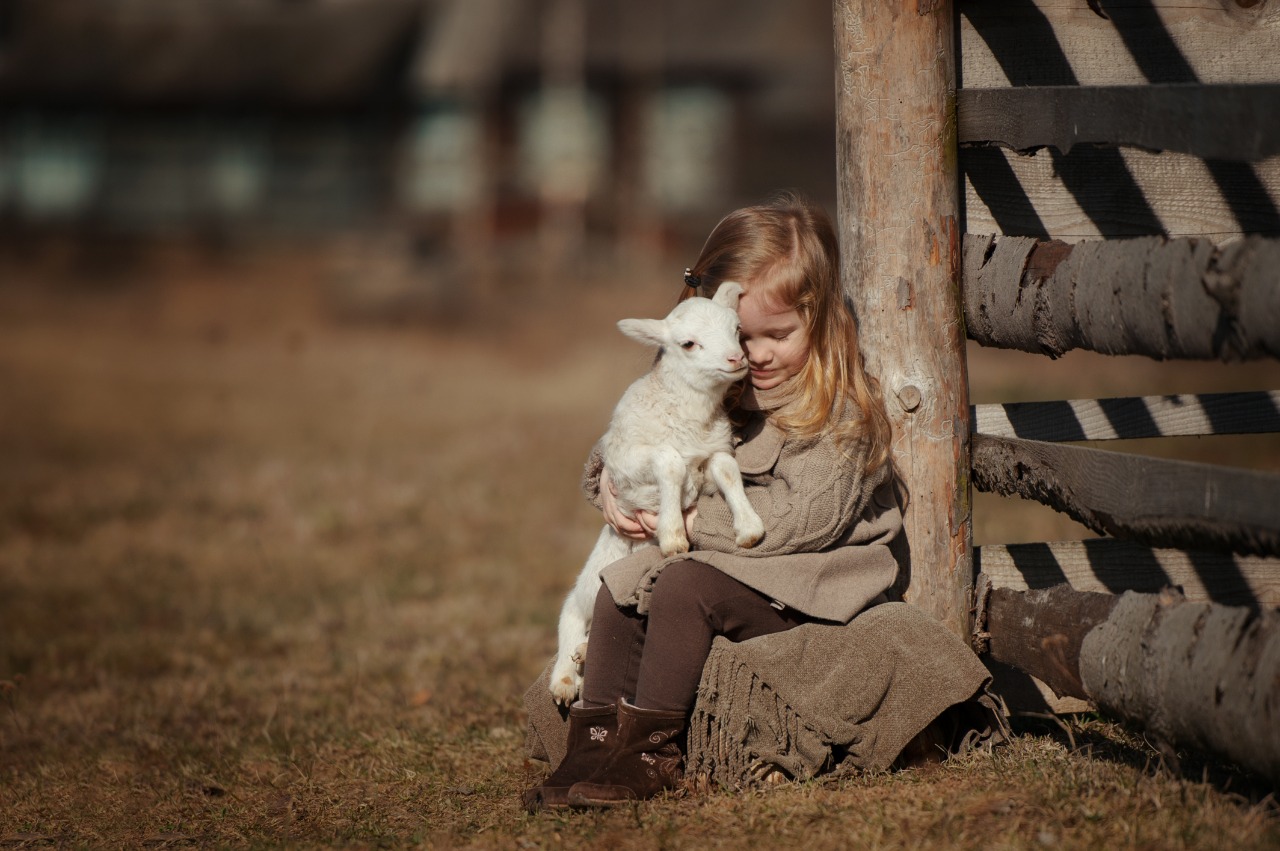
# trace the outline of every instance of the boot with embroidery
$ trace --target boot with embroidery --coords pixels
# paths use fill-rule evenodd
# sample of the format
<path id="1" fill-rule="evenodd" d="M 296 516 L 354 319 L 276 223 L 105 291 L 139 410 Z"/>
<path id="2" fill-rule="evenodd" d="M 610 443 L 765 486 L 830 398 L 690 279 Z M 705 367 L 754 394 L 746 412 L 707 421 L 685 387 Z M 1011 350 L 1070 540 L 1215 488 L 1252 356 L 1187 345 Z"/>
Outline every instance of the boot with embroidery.
<path id="1" fill-rule="evenodd" d="M 568 792 L 569 805 L 576 807 L 609 806 L 653 797 L 663 790 L 674 788 L 681 776 L 682 750 L 687 723 L 686 713 L 637 708 L 623 700 L 618 707 L 618 743 L 603 765 L 587 780 L 575 783 Z"/>
<path id="2" fill-rule="evenodd" d="M 556 770 L 539 785 L 522 793 L 522 801 L 529 813 L 545 808 L 564 808 L 568 806 L 567 794 L 572 784 L 589 777 L 603 764 L 617 741 L 618 718 L 615 705 L 587 708 L 578 703 L 570 707 L 565 756 Z"/>

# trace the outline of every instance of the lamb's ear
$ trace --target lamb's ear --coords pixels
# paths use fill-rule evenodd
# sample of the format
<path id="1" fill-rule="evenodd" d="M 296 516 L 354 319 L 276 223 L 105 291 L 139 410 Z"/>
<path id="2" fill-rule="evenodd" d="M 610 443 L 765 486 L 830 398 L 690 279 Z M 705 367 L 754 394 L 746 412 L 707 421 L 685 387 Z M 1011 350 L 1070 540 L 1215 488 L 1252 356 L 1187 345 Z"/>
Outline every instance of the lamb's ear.
<path id="1" fill-rule="evenodd" d="M 739 283 L 731 281 L 725 281 L 720 284 L 711 300 L 716 304 L 728 307 L 732 309 L 736 309 L 743 289 Z"/>
<path id="2" fill-rule="evenodd" d="M 665 321 L 658 319 L 623 319 L 617 323 L 620 330 L 627 336 L 643 343 L 660 347 L 667 343 L 668 335 Z"/>

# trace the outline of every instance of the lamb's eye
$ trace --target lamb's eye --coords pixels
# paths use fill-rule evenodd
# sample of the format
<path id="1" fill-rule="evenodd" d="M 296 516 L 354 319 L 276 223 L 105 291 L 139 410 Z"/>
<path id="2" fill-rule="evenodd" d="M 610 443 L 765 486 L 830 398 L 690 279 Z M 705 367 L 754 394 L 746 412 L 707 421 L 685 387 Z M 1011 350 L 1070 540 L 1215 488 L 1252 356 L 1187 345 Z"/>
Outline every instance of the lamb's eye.
<path id="1" fill-rule="evenodd" d="M 696 341 L 690 340 L 686 340 L 680 344 L 682 349 L 687 350 L 692 350 L 698 345 Z"/>

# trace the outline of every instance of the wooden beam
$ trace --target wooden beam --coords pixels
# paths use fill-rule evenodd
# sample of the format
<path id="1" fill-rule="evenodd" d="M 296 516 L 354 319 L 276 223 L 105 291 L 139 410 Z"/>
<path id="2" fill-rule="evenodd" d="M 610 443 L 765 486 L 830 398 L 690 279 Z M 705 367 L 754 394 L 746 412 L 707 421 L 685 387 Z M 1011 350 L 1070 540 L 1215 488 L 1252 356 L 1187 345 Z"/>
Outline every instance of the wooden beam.
<path id="1" fill-rule="evenodd" d="M 1104 0 L 1090 4 L 1052 0 L 997 4 L 986 0 L 959 1 L 961 80 L 965 87 L 1053 85 L 1134 85 L 1152 82 L 1260 83 L 1280 81 L 1280 67 L 1274 60 L 1275 48 L 1280 42 L 1280 8 L 1275 3 L 1219 2 L 1186 3 L 1182 0 Z"/>
<path id="2" fill-rule="evenodd" d="M 1280 390 L 1269 391 L 1174 395 L 981 404 L 971 407 L 971 428 L 974 432 L 1000 437 L 1016 437 L 1050 442 L 1150 438 L 1158 437 L 1273 433 L 1280 432 Z"/>
<path id="3" fill-rule="evenodd" d="M 1157 740 L 1207 750 L 1269 778 L 1280 783 L 1280 613 L 1186 601 L 1173 592 L 1158 595 L 1124 594 L 1106 620 L 1088 632 L 1081 643 L 1079 670 L 1085 691 L 1104 710 L 1143 725 Z"/>
<path id="4" fill-rule="evenodd" d="M 968 467 L 968 404 L 959 285 L 960 249 L 954 111 L 954 20 L 950 1 L 925 0 L 904 5 L 873 0 L 835 0 L 838 226 L 842 283 L 858 317 L 860 344 L 870 373 L 881 382 L 896 437 L 893 457 L 912 495 L 904 520 L 910 563 L 910 583 L 904 596 L 962 637 L 969 634 L 972 581 Z"/>
<path id="5" fill-rule="evenodd" d="M 1088 699 L 1079 672 L 1080 647 L 1086 633 L 1107 618 L 1118 599 L 1111 594 L 1074 591 L 1067 586 L 1061 585 L 1049 589 L 1025 591 L 994 587 L 986 597 L 984 648 L 996 661 L 1012 665 L 1044 682 L 1058 695 Z"/>
<path id="6" fill-rule="evenodd" d="M 1280 607 L 1280 559 L 1215 552 L 1157 548 L 1120 540 L 1106 538 L 1089 540 L 1001 545 L 990 544 L 975 548 L 976 570 L 988 577 L 993 587 L 1021 591 L 1047 588 L 1064 583 L 1077 592 L 1119 593 L 1129 590 L 1153 594 L 1168 586 L 1180 587 L 1188 599 L 1251 608 Z"/>
<path id="7" fill-rule="evenodd" d="M 1075 591 L 1060 586 L 1038 591 L 991 590 L 976 620 L 975 645 L 998 661 L 1015 666 L 1049 684 L 1058 693 L 1090 699 L 1101 710 L 1139 724 L 1161 742 L 1208 751 L 1278 782 L 1280 777 L 1280 612 L 1187 601 L 1173 589 L 1156 594 L 1126 593 L 1119 597 Z"/>
<path id="8" fill-rule="evenodd" d="M 958 142 L 962 145 L 999 145 L 1023 152 L 1050 146 L 1065 154 L 1078 144 L 1131 146 L 1153 151 L 1172 151 L 1204 158 L 1254 162 L 1280 153 L 1280 84 L 1231 85 L 1183 84 L 1093 87 L 1075 86 L 1039 86 L 959 90 L 957 97 Z"/>
<path id="9" fill-rule="evenodd" d="M 1057 356 L 1076 347 L 1114 355 L 1138 354 L 1159 359 L 1181 358 L 1233 360 L 1280 356 L 1280 289 L 1275 286 L 1276 269 L 1280 269 L 1280 239 L 1252 237 L 1217 248 L 1206 240 L 1149 238 L 1069 244 L 1037 242 L 1024 237 L 965 236 L 964 297 L 967 335 L 980 344 Z"/>
<path id="10" fill-rule="evenodd" d="M 1187 462 L 1166 460 L 1035 441 L 974 435 L 972 443 L 973 485 L 981 491 L 1036 500 L 1072 517 L 1097 532 L 1158 546 L 1231 551 L 1236 553 L 1274 556 L 1280 553 L 1280 475 Z"/>
<path id="11" fill-rule="evenodd" d="M 1020 235 L 1074 242 L 1087 239 L 1144 236 L 1205 236 L 1218 243 L 1244 234 L 1280 235 L 1280 156 L 1254 163 L 1211 162 L 1190 155 L 1168 152 L 1158 154 L 1130 148 L 1116 149 L 1078 147 L 1066 155 L 1048 147 L 1028 156 L 1007 149 L 965 147 L 958 153 L 965 182 L 966 232 Z"/>

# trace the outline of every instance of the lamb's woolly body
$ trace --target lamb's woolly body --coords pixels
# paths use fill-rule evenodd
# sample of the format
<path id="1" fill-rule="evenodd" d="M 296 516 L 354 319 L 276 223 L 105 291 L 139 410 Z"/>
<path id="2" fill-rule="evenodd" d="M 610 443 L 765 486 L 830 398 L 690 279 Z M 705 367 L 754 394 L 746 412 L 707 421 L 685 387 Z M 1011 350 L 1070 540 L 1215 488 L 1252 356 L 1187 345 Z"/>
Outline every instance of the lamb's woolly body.
<path id="1" fill-rule="evenodd" d="M 629 515 L 640 509 L 657 513 L 660 506 L 657 481 L 649 458 L 657 447 L 673 447 L 683 459 L 686 475 L 680 501 L 681 509 L 692 506 L 703 489 L 707 462 L 716 452 L 732 452 L 732 431 L 720 398 L 712 398 L 686 384 L 673 369 L 664 371 L 660 361 L 654 370 L 632 384 L 620 400 L 602 444 L 603 459 L 616 490 L 619 507 Z"/>
<path id="2" fill-rule="evenodd" d="M 739 339 L 736 303 L 742 289 L 735 283 L 723 283 L 713 300 L 694 298 L 680 303 L 665 320 L 623 320 L 618 326 L 629 336 L 663 347 L 654 369 L 631 384 L 618 403 L 601 446 L 605 466 L 620 509 L 631 516 L 638 508 L 657 513 L 657 543 L 666 555 L 689 551 L 682 513 L 694 504 L 704 488 L 717 487 L 724 494 L 733 515 L 739 546 L 752 547 L 764 534 L 763 524 L 745 496 L 739 470 L 732 454 L 732 432 L 723 404 L 724 393 L 747 369 Z M 577 696 L 581 683 L 581 666 L 601 569 L 641 547 L 654 545 L 625 539 L 606 524 L 562 609 L 559 626 L 559 654 L 551 676 L 551 690 L 557 701 L 567 705 Z"/>

